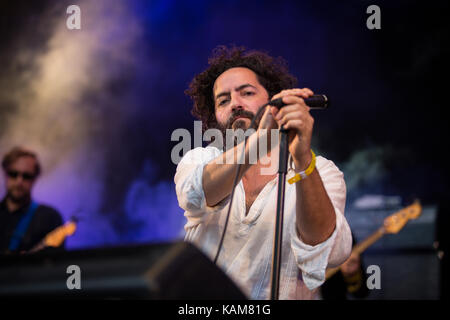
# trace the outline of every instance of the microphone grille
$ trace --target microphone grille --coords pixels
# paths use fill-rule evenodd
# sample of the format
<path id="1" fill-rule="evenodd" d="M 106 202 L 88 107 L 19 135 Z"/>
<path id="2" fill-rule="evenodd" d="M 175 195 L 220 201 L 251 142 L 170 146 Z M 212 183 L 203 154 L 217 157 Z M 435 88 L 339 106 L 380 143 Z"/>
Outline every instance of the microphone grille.
<path id="1" fill-rule="evenodd" d="M 330 103 L 330 102 L 327 96 L 322 94 L 320 95 L 314 95 L 306 99 L 305 98 L 305 103 L 312 109 L 326 109 L 329 107 Z"/>

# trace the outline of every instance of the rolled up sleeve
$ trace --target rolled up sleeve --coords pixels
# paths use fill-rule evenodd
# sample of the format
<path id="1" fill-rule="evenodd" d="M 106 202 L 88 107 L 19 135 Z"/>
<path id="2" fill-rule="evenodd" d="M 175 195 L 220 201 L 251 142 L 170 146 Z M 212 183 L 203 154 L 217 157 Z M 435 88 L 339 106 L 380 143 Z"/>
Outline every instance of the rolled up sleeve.
<path id="1" fill-rule="evenodd" d="M 335 210 L 336 218 L 336 226 L 331 236 L 323 242 L 313 246 L 305 244 L 299 236 L 296 230 L 295 224 L 293 224 L 290 231 L 291 235 L 291 247 L 297 262 L 298 267 L 301 269 L 303 281 L 310 290 L 314 289 L 321 285 L 325 280 L 325 272 L 327 267 L 335 267 L 343 263 L 349 256 L 351 252 L 352 240 L 350 228 L 344 216 L 346 196 L 346 188 L 343 173 L 337 168 L 333 162 L 318 156 L 316 167 L 322 179 L 325 188 Z"/>
<path id="2" fill-rule="evenodd" d="M 188 152 L 181 160 L 177 167 L 174 179 L 176 187 L 176 191 L 178 202 L 180 207 L 185 210 L 185 216 L 188 220 L 185 229 L 193 227 L 201 223 L 207 214 L 218 211 L 221 206 L 221 203 L 214 207 L 209 207 L 206 203 L 202 182 L 203 170 L 206 164 L 221 154 L 220 150 L 214 147 L 207 147 L 205 148 L 196 148 Z"/>

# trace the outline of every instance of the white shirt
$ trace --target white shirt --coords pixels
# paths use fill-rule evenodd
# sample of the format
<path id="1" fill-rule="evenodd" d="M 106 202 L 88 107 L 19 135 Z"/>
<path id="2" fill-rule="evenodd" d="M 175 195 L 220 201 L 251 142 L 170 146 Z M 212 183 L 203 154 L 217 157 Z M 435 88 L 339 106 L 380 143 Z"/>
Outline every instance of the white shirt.
<path id="1" fill-rule="evenodd" d="M 346 190 L 343 174 L 332 161 L 319 156 L 316 159 L 316 166 L 336 213 L 336 226 L 334 232 L 326 241 L 313 246 L 303 243 L 296 231 L 296 186 L 286 183 L 285 205 L 283 226 L 282 257 L 279 294 L 279 299 L 313 299 L 319 286 L 325 281 L 325 268 L 341 265 L 350 255 L 352 242 L 350 228 L 344 216 Z M 272 255 L 276 209 L 277 183 L 279 178 L 275 177 L 272 181 L 268 182 L 257 197 L 246 215 L 245 191 L 241 180 L 236 188 L 226 234 L 218 261 L 219 265 L 250 299 L 270 299 L 270 291 Z M 180 208 L 185 210 L 186 223 L 184 227 L 186 233 L 185 240 L 193 243 L 213 260 L 217 250 L 224 227 L 229 201 L 229 196 L 214 207 L 207 206 L 202 184 L 203 167 L 210 161 L 220 155 L 222 151 L 214 147 L 209 146 L 205 148 L 196 148 L 188 152 L 178 164 L 175 176 L 176 191 Z M 291 171 L 286 178 L 293 176 Z"/>

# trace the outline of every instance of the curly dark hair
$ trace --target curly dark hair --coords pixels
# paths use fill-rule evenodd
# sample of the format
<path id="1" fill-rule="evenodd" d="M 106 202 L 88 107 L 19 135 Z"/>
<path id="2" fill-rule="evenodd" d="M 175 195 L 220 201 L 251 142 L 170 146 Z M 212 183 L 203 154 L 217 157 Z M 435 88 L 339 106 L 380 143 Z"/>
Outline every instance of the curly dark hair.
<path id="1" fill-rule="evenodd" d="M 217 121 L 215 115 L 215 107 L 213 93 L 213 87 L 216 80 L 222 73 L 231 68 L 240 67 L 244 67 L 249 69 L 256 73 L 259 82 L 267 91 L 270 98 L 282 90 L 292 88 L 297 85 L 297 78 L 288 73 L 286 61 L 280 57 L 276 58 L 271 57 L 267 53 L 259 51 L 247 51 L 245 47 L 240 47 L 232 46 L 230 49 L 225 46 L 218 46 L 213 50 L 213 54 L 208 61 L 209 67 L 204 71 L 194 77 L 185 93 L 192 99 L 194 104 L 191 113 L 196 117 L 202 121 L 203 132 L 210 128 L 217 128 Z"/>

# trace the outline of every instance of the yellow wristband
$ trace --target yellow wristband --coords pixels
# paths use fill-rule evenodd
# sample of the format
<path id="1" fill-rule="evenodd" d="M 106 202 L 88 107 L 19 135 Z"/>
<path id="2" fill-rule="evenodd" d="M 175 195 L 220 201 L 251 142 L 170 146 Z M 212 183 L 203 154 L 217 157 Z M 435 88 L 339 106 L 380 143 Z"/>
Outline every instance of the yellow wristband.
<path id="1" fill-rule="evenodd" d="M 302 171 L 298 173 L 293 177 L 288 180 L 288 183 L 291 184 L 298 182 L 298 181 L 306 179 L 313 171 L 315 167 L 316 159 L 316 157 L 313 151 L 311 149 L 312 158 L 311 162 L 306 170 Z"/>

